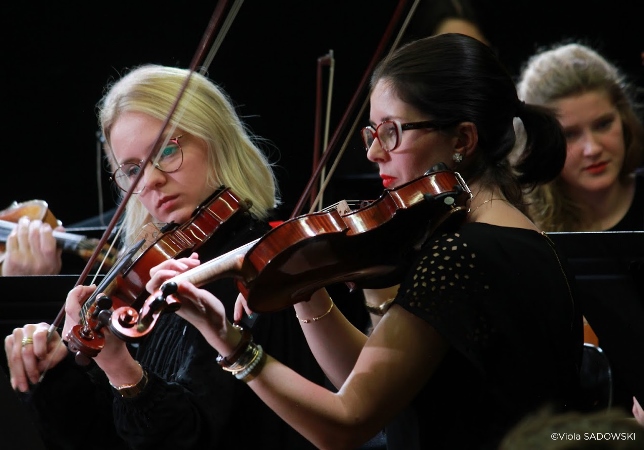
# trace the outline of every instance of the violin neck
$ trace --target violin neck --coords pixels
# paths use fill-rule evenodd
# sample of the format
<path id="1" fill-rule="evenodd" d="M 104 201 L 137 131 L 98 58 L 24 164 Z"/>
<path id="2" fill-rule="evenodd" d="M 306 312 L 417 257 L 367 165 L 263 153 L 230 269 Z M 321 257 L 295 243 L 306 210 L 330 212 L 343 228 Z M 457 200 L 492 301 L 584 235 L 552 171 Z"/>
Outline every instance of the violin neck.
<path id="1" fill-rule="evenodd" d="M 239 276 L 245 256 L 250 248 L 254 246 L 260 239 L 257 239 L 200 265 L 174 277 L 166 282 L 174 282 L 178 283 L 187 281 L 199 287 L 211 282 L 222 278 Z"/>
<path id="2" fill-rule="evenodd" d="M 89 247 L 92 241 L 91 239 L 85 236 L 70 233 L 55 231 L 53 231 L 53 235 L 56 240 L 58 247 L 66 251 L 78 253 L 77 252 L 85 247 Z M 16 223 L 3 220 L 0 220 L 0 241 L 5 244 L 11 231 L 18 225 Z"/>

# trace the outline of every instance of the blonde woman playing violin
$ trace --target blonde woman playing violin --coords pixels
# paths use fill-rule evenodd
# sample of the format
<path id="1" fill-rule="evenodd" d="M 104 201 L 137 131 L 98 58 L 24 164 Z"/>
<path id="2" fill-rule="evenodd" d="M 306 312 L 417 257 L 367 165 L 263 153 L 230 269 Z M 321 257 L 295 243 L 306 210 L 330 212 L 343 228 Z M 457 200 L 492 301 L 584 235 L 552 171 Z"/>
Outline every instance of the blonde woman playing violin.
<path id="1" fill-rule="evenodd" d="M 154 331 L 136 346 L 128 346 L 105 329 L 105 344 L 88 368 L 79 366 L 61 341 L 71 339 L 70 331 L 78 322 L 80 306 L 95 291 L 95 286 L 78 286 L 67 296 L 64 329 L 47 340 L 48 324 L 27 324 L 5 339 L 12 387 L 26 396 L 46 444 L 52 448 L 133 449 L 165 448 L 180 449 L 233 448 L 265 449 L 306 448 L 313 447 L 260 402 L 254 394 L 220 371 L 216 361 L 217 354 L 194 327 L 175 314 L 164 314 Z M 271 165 L 236 113 L 226 94 L 206 77 L 193 73 L 188 89 L 167 129 L 160 128 L 188 74 L 186 70 L 160 66 L 143 66 L 133 70 L 111 86 L 99 106 L 99 120 L 106 139 L 106 155 L 113 170 L 112 179 L 122 191 L 133 189 L 123 220 L 125 249 L 132 245 L 143 225 L 150 222 L 183 224 L 203 202 L 225 185 L 251 207 L 219 230 L 198 250 L 209 258 L 258 238 L 269 230 L 267 219 L 279 199 Z M 312 379 L 323 383 L 323 375 L 307 348 L 296 319 L 287 311 L 246 322 L 260 342 Z M 233 280 L 224 280 L 207 286 L 232 309 L 237 295 Z M 161 131 L 166 142 L 155 165 L 142 166 Z M 252 435 L 241 440 L 234 432 L 243 424 L 252 424 Z M 139 184 L 133 185 L 140 171 L 145 172 Z"/>

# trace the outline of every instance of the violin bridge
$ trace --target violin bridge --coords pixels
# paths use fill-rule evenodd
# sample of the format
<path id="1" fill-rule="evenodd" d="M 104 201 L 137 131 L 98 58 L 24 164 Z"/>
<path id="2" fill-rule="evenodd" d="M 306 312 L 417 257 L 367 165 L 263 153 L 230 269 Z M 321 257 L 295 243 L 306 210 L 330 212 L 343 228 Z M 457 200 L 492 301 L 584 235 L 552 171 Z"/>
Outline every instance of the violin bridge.
<path id="1" fill-rule="evenodd" d="M 342 200 L 337 203 L 336 208 L 336 209 L 340 215 L 345 215 L 351 212 L 352 211 L 347 201 L 346 200 Z"/>

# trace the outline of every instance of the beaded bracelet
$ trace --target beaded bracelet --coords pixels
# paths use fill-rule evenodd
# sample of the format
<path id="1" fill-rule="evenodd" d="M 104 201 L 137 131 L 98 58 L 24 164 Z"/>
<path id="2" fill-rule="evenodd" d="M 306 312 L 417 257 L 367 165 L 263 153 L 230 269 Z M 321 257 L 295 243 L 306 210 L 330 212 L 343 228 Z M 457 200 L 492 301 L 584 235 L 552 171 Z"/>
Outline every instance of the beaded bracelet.
<path id="1" fill-rule="evenodd" d="M 243 381 L 247 383 L 253 379 L 258 375 L 266 361 L 266 356 L 261 345 L 256 346 L 257 351 L 254 358 L 247 367 L 234 374 L 237 379 Z"/>
<path id="2" fill-rule="evenodd" d="M 264 350 L 261 345 L 253 345 L 253 356 L 246 366 L 237 371 L 232 373 L 238 380 L 242 380 L 249 375 L 261 360 L 264 355 Z"/>
<path id="3" fill-rule="evenodd" d="M 308 319 L 301 319 L 296 313 L 296 317 L 300 322 L 305 323 L 310 323 L 318 321 L 326 316 L 330 313 L 334 306 L 334 302 L 332 301 L 331 300 L 331 304 L 327 311 L 320 315 L 319 316 Z"/>
<path id="4" fill-rule="evenodd" d="M 248 374 L 243 377 L 237 377 L 246 384 L 256 378 L 261 372 L 266 362 L 267 358 L 266 353 L 263 353 L 255 366 L 252 370 L 248 372 Z"/>

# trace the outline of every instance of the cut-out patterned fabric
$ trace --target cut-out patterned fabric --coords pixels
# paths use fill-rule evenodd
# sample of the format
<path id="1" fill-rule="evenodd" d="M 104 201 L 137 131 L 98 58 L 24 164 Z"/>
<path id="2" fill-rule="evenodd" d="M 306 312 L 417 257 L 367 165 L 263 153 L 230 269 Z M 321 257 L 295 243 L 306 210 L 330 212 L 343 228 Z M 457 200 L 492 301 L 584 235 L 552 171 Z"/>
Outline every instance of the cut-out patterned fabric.
<path id="1" fill-rule="evenodd" d="M 421 448 L 487 448 L 494 448 L 504 433 L 517 419 L 545 403 L 552 402 L 558 406 L 574 404 L 578 390 L 578 370 L 582 349 L 581 314 L 574 300 L 574 278 L 568 274 L 566 260 L 556 252 L 548 238 L 535 231 L 468 222 L 458 230 L 435 234 L 426 243 L 411 264 L 407 277 L 402 283 L 395 303 L 428 322 L 450 343 L 450 350 L 415 401 Z"/>

